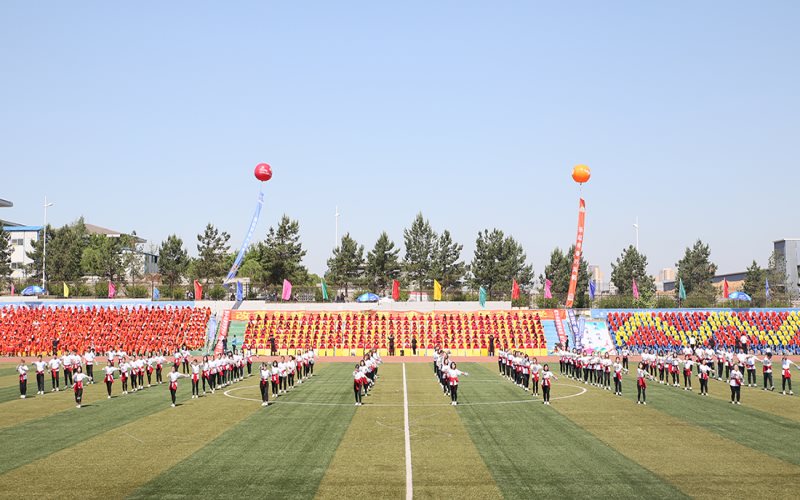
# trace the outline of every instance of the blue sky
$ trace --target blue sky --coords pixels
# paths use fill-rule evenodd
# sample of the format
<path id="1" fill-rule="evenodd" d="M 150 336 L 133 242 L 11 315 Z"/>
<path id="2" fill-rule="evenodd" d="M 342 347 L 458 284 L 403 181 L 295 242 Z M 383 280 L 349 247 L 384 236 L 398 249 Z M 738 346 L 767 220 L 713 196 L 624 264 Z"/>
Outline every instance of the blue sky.
<path id="1" fill-rule="evenodd" d="M 48 217 L 58 226 L 83 215 L 88 222 L 125 231 L 133 230 L 156 243 L 175 231 L 194 252 L 195 236 L 208 221 L 231 233 L 235 247 L 243 238 L 259 188 L 251 173 L 258 161 L 273 164 L 274 178 L 268 184 L 259 237 L 285 213 L 299 220 L 310 270 L 322 273 L 334 242 L 334 206 L 339 205 L 341 233 L 348 231 L 369 249 L 383 229 L 401 244 L 402 231 L 421 210 L 437 230 L 450 229 L 470 261 L 477 231 L 497 227 L 521 240 L 538 275 L 552 248 L 574 242 L 578 191 L 569 176 L 573 164 L 588 163 L 594 176 L 582 191 L 587 203 L 586 258 L 610 273 L 610 263 L 634 238 L 632 223 L 639 216 L 641 249 L 648 255 L 652 273 L 675 263 L 698 236 L 708 242 L 721 272 L 741 271 L 754 257 L 765 264 L 775 239 L 800 236 L 797 216 L 800 140 L 800 2 L 238 2 L 4 2 L 0 3 L 0 97 L 0 196 L 16 203 L 2 217 L 28 224 L 41 223 L 44 195 L 56 202 Z"/>

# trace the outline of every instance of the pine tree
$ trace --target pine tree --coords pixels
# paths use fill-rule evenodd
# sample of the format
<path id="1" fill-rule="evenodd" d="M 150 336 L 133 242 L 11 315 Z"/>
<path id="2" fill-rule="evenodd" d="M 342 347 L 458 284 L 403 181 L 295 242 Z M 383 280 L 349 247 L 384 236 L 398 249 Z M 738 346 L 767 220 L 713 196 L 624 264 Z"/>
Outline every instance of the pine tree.
<path id="1" fill-rule="evenodd" d="M 464 277 L 465 271 L 465 265 L 461 260 L 461 252 L 464 246 L 453 241 L 449 231 L 445 230 L 438 238 L 433 254 L 432 273 L 431 277 L 439 281 L 444 291 L 450 290 L 460 286 Z"/>
<path id="2" fill-rule="evenodd" d="M 757 262 L 754 259 L 752 263 L 747 269 L 743 286 L 743 291 L 749 295 L 754 301 L 761 302 L 760 298 L 762 298 L 765 294 L 766 271 L 759 266 Z"/>
<path id="3" fill-rule="evenodd" d="M 382 232 L 375 244 L 374 248 L 368 253 L 365 277 L 370 288 L 385 295 L 392 281 L 400 276 L 399 250 L 391 240 L 386 232 Z"/>
<path id="4" fill-rule="evenodd" d="M 711 281 L 717 270 L 717 266 L 710 261 L 710 250 L 708 245 L 703 243 L 701 240 L 697 240 L 691 248 L 687 247 L 684 256 L 676 265 L 677 269 L 676 282 L 682 281 L 687 295 L 693 293 L 700 295 L 710 296 L 714 294 L 714 290 Z M 676 288 L 676 298 L 678 293 Z"/>
<path id="5" fill-rule="evenodd" d="M 208 223 L 203 234 L 197 234 L 198 245 L 197 243 L 198 256 L 194 265 L 194 271 L 197 277 L 208 284 L 209 280 L 219 278 L 224 275 L 225 271 L 224 265 L 227 252 L 231 249 L 228 243 L 230 236 L 227 232 L 221 232 L 210 223 Z"/>
<path id="6" fill-rule="evenodd" d="M 356 241 L 347 233 L 342 238 L 340 245 L 334 249 L 332 257 L 328 259 L 327 263 L 328 267 L 328 273 L 326 273 L 326 280 L 339 286 L 344 286 L 345 290 L 345 296 L 349 295 L 349 291 L 350 285 L 357 284 L 360 280 L 364 271 L 364 249 L 363 245 L 358 245 Z"/>
<path id="7" fill-rule="evenodd" d="M 11 256 L 12 252 L 11 241 L 11 235 L 0 226 L 0 290 L 11 278 L 12 271 L 11 264 Z"/>
<path id="8" fill-rule="evenodd" d="M 183 241 L 176 235 L 170 235 L 161 245 L 159 249 L 159 271 L 164 282 L 167 283 L 171 292 L 176 284 L 180 282 L 186 271 L 189 263 L 189 258 L 187 252 L 183 246 Z"/>
<path id="9" fill-rule="evenodd" d="M 573 244 L 566 253 L 557 247 L 552 251 L 549 264 L 545 266 L 545 272 L 539 278 L 540 283 L 543 287 L 547 278 L 552 282 L 551 291 L 554 298 L 562 301 L 566 299 L 568 292 L 575 246 Z M 574 307 L 581 308 L 589 306 L 588 287 L 589 276 L 588 269 L 588 263 L 581 254 L 578 271 L 578 279 L 574 301 Z"/>
<path id="10" fill-rule="evenodd" d="M 410 228 L 404 230 L 405 255 L 403 265 L 403 270 L 407 280 L 419 290 L 430 288 L 432 284 L 431 272 L 433 265 L 433 258 L 437 240 L 437 236 L 431 227 L 428 221 L 424 219 L 422 214 L 418 213 Z"/>
<path id="11" fill-rule="evenodd" d="M 512 280 L 516 279 L 521 288 L 529 288 L 533 280 L 533 271 L 532 266 L 526 264 L 526 255 L 520 244 L 511 236 L 507 236 L 500 230 L 494 228 L 491 232 L 487 230 L 478 233 L 476 241 L 476 248 L 470 268 L 471 277 L 470 281 L 474 288 L 483 287 L 491 299 L 498 289 L 510 291 Z"/>
<path id="12" fill-rule="evenodd" d="M 647 274 L 647 257 L 631 245 L 625 249 L 615 263 L 611 263 L 612 270 L 611 277 L 611 281 L 617 289 L 617 293 L 621 295 L 632 295 L 632 283 L 635 278 L 638 289 L 643 299 L 647 299 L 653 295 L 656 289 L 654 278 Z"/>
<path id="13" fill-rule="evenodd" d="M 300 242 L 299 229 L 299 223 L 295 220 L 291 220 L 287 215 L 283 215 L 277 227 L 269 229 L 264 243 L 258 247 L 259 253 L 257 257 L 263 270 L 262 278 L 265 285 L 282 285 L 284 278 L 297 284 L 306 282 L 308 275 L 307 269 L 302 265 L 302 260 L 306 253 Z"/>

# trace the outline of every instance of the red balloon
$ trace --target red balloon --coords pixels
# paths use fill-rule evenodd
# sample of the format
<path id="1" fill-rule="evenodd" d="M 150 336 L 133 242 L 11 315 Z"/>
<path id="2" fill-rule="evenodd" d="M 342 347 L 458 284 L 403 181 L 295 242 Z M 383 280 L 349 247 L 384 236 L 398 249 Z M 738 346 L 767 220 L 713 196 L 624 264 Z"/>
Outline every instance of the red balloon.
<path id="1" fill-rule="evenodd" d="M 263 182 L 270 180 L 272 176 L 272 171 L 270 165 L 266 163 L 260 163 L 255 167 L 254 174 L 257 179 Z"/>

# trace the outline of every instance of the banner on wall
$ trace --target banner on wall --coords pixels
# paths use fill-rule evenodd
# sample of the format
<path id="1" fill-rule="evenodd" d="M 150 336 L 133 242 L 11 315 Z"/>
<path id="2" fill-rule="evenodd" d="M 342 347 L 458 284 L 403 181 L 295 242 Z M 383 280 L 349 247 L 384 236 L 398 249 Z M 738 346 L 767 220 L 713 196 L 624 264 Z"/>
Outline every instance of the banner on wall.
<path id="1" fill-rule="evenodd" d="M 581 197 L 579 205 L 578 227 L 575 248 L 573 255 L 573 261 L 566 303 L 566 308 L 570 308 L 573 306 L 577 284 L 584 237 L 585 219 L 585 214 L 586 210 L 585 205 L 585 201 Z"/>

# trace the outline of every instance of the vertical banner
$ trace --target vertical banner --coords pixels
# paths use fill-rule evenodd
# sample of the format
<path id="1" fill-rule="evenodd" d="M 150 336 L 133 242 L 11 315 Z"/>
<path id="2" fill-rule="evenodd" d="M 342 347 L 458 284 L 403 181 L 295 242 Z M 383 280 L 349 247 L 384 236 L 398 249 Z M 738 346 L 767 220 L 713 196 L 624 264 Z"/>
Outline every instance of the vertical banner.
<path id="1" fill-rule="evenodd" d="M 568 309 L 567 312 L 568 321 L 572 335 L 573 339 L 573 346 L 579 350 L 583 348 L 583 344 L 582 339 L 583 336 L 574 311 L 573 309 Z"/>
<path id="2" fill-rule="evenodd" d="M 578 226 L 575 249 L 573 256 L 573 261 L 567 298 L 566 303 L 566 308 L 570 308 L 573 306 L 577 284 L 584 236 L 585 218 L 585 213 L 586 211 L 584 198 L 580 198 Z"/>
<path id="3" fill-rule="evenodd" d="M 223 312 L 219 330 L 217 334 L 217 341 L 216 345 L 214 349 L 214 354 L 220 354 L 223 352 L 222 345 L 222 340 L 227 337 L 231 316 L 231 310 L 224 310 Z"/>
<path id="4" fill-rule="evenodd" d="M 256 208 L 244 240 L 232 266 L 224 281 L 224 286 L 228 286 L 230 282 L 236 275 L 251 241 L 257 225 L 264 200 L 263 187 L 260 187 Z"/>
<path id="5" fill-rule="evenodd" d="M 553 311 L 556 330 L 559 338 L 559 341 L 563 347 L 566 345 L 567 336 L 564 328 L 561 315 L 561 311 L 558 309 L 554 309 Z"/>

